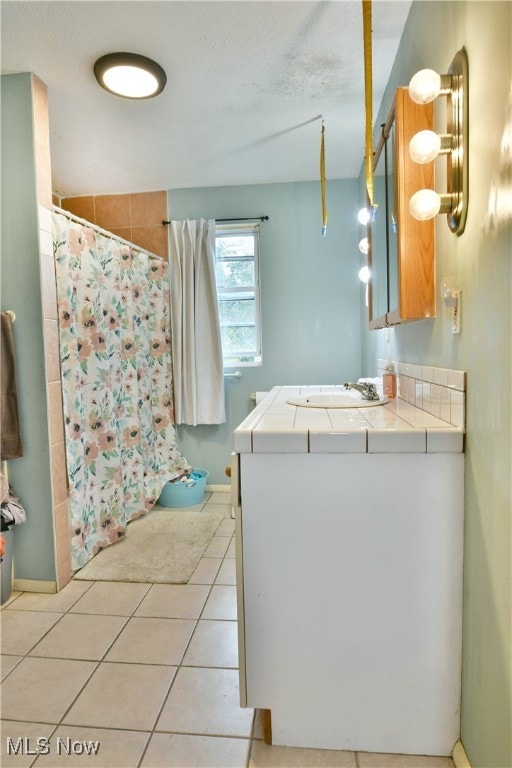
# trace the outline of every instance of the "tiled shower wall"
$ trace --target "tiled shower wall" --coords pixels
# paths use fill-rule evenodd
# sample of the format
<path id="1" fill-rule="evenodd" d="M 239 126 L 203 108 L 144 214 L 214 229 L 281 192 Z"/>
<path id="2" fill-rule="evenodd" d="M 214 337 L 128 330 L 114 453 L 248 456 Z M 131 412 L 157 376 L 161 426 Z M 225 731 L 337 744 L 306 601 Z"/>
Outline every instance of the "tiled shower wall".
<path id="1" fill-rule="evenodd" d="M 61 589 L 71 578 L 68 509 L 68 495 L 65 450 L 57 318 L 57 308 L 53 246 L 51 206 L 52 202 L 52 191 L 47 92 L 46 86 L 37 78 L 33 76 L 33 103 L 35 166 L 38 212 L 39 240 L 39 258 L 44 336 L 45 371 L 51 482 L 55 556 L 56 588 Z"/>
<path id="2" fill-rule="evenodd" d="M 465 429 L 466 373 L 462 371 L 402 362 L 392 361 L 394 369 L 397 375 L 397 396 L 402 399 L 456 427 Z M 389 361 L 378 359 L 377 364 L 379 378 L 384 373 Z"/>
<path id="3" fill-rule="evenodd" d="M 55 203 L 62 208 L 147 250 L 168 260 L 168 227 L 161 224 L 167 217 L 167 194 L 164 190 L 153 192 L 59 198 Z"/>

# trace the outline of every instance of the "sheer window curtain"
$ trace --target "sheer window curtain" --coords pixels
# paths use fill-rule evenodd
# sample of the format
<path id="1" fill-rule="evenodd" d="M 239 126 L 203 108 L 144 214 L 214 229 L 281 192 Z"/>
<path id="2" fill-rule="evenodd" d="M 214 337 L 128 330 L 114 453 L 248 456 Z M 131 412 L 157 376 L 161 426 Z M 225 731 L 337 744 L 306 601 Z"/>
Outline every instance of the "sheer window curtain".
<path id="1" fill-rule="evenodd" d="M 215 220 L 198 220 L 170 221 L 170 260 L 172 339 L 175 405 L 175 419 L 177 424 L 219 424 L 225 422 L 224 376 L 217 298 L 215 270 Z"/>

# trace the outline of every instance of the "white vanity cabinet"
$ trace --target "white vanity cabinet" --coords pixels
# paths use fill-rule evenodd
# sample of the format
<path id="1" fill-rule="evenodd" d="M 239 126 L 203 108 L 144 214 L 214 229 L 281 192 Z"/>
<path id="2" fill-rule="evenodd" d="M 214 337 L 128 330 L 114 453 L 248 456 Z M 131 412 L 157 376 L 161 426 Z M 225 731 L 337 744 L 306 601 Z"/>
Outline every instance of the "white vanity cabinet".
<path id="1" fill-rule="evenodd" d="M 277 387 L 235 432 L 232 478 L 233 500 L 236 511 L 237 578 L 241 705 L 271 710 L 272 742 L 279 745 L 367 751 L 448 755 L 459 737 L 462 591 L 463 479 L 462 430 L 428 421 L 431 426 L 412 425 L 404 418 L 410 411 L 396 403 L 366 410 L 301 409 L 285 402 L 292 388 Z"/>

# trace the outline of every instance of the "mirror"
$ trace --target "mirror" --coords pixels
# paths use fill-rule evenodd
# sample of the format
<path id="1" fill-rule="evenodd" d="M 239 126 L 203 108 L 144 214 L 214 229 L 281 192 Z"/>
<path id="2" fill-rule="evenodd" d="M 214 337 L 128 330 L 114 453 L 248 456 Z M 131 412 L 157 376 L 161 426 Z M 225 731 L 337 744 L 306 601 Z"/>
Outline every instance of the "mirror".
<path id="1" fill-rule="evenodd" d="M 374 217 L 368 226 L 370 281 L 370 301 L 371 319 L 385 316 L 389 308 L 388 285 L 387 274 L 388 270 L 387 261 L 387 218 L 386 214 L 387 204 L 386 151 L 386 142 L 384 136 L 377 149 L 374 168 L 374 203 L 377 207 L 374 213 Z"/>
<path id="2" fill-rule="evenodd" d="M 388 312 L 393 308 L 398 306 L 399 301 L 398 292 L 398 218 L 396 192 L 397 187 L 396 166 L 396 133 L 394 119 L 388 127 L 388 133 L 386 139 L 386 145 L 387 217 L 387 245 L 388 255 L 387 264 L 388 274 L 387 278 L 388 288 Z"/>
<path id="3" fill-rule="evenodd" d="M 377 206 L 372 219 L 368 224 L 369 260 L 370 274 L 369 289 L 370 327 L 382 327 L 386 325 L 386 317 L 397 298 L 397 282 L 396 277 L 398 269 L 397 256 L 397 225 L 395 183 L 396 179 L 395 164 L 395 146 L 394 109 L 392 109 L 385 124 L 381 125 L 382 133 L 374 155 L 374 202 Z M 396 278 L 393 286 L 393 274 Z"/>
<path id="4" fill-rule="evenodd" d="M 418 222 L 409 214 L 409 200 L 413 193 L 422 188 L 434 188 L 434 163 L 419 165 L 409 159 L 408 144 L 413 135 L 421 130 L 433 128 L 433 104 L 417 105 L 410 99 L 407 88 L 398 88 L 387 121 L 382 127 L 381 136 L 374 155 L 374 201 L 377 205 L 376 214 L 368 224 L 368 239 L 369 245 L 368 262 L 370 269 L 369 292 L 369 328 L 374 329 L 435 316 L 434 255 L 434 220 Z"/>

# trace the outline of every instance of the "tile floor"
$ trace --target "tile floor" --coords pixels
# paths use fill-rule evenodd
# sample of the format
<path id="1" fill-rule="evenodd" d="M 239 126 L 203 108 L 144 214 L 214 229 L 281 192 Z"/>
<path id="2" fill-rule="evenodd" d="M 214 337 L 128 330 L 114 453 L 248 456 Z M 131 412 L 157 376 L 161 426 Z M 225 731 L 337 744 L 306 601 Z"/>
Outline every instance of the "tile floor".
<path id="1" fill-rule="evenodd" d="M 238 707 L 234 524 L 230 517 L 229 496 L 224 493 L 207 493 L 203 507 L 222 504 L 226 515 L 187 585 L 177 585 L 73 581 L 57 594 L 14 593 L 1 610 L 2 735 L 0 764 L 6 768 L 76 768 L 275 768 L 454 768 L 451 758 L 401 756 L 268 746 L 264 742 L 260 713 Z"/>

